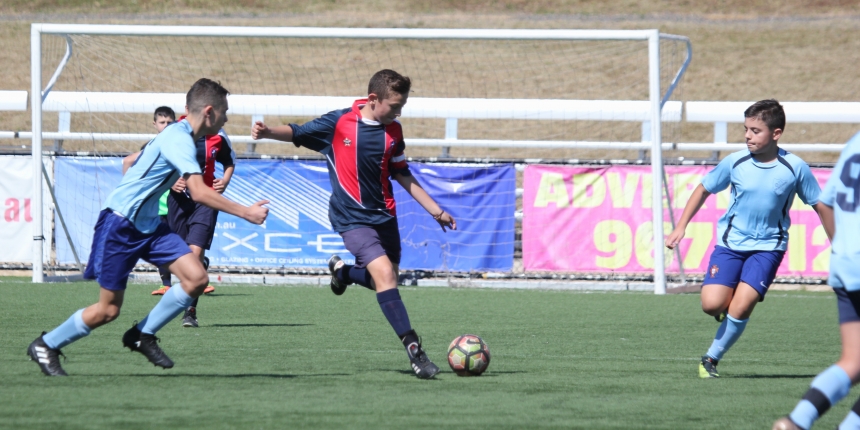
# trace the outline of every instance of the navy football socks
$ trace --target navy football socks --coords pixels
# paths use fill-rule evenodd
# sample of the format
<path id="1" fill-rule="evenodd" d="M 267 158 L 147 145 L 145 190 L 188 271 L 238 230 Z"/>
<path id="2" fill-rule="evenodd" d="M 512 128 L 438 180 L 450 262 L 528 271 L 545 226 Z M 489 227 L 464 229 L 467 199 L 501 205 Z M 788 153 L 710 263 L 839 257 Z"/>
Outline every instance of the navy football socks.
<path id="1" fill-rule="evenodd" d="M 403 339 L 412 329 L 406 309 L 401 299 L 398 289 L 394 288 L 377 294 L 377 299 L 383 313 L 399 338 Z"/>
<path id="2" fill-rule="evenodd" d="M 354 265 L 350 265 L 344 264 L 341 268 L 336 271 L 336 276 L 340 282 L 347 284 L 355 284 L 360 285 L 368 289 L 373 290 L 372 283 L 372 277 L 366 268 L 355 268 Z"/>

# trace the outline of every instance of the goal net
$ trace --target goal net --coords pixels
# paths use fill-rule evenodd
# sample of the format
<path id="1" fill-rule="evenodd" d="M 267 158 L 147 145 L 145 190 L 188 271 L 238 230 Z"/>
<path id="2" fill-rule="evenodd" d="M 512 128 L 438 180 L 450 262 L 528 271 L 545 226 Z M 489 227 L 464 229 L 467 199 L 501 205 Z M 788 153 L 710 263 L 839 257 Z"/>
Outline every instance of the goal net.
<path id="1" fill-rule="evenodd" d="M 437 200 L 458 219 L 458 232 L 442 233 L 430 217 L 395 185 L 405 269 L 458 273 L 522 273 L 523 165 L 541 163 L 577 163 L 581 160 L 639 160 L 647 166 L 653 148 L 659 165 L 660 144 L 678 135 L 681 108 L 677 89 L 668 97 L 688 55 L 688 41 L 653 31 L 369 29 L 130 26 L 33 24 L 35 87 L 45 92 L 41 109 L 34 109 L 34 126 L 42 132 L 38 145 L 55 152 L 54 185 L 71 243 L 57 230 L 54 259 L 47 265 L 59 268 L 75 265 L 74 256 L 86 263 L 97 212 L 121 176 L 121 157 L 136 151 L 153 136 L 152 111 L 163 104 L 183 114 L 185 92 L 200 76 L 220 81 L 230 92 L 227 131 L 239 159 L 227 196 L 246 204 L 265 197 L 272 201 L 269 222 L 261 229 L 222 213 L 210 255 L 215 267 L 269 270 L 318 270 L 330 253 L 346 253 L 326 214 L 330 188 L 325 162 L 316 153 L 287 144 L 249 139 L 250 124 L 259 119 L 270 125 L 305 122 L 331 110 L 345 108 L 366 95 L 369 76 L 381 69 L 394 69 L 412 79 L 412 90 L 401 119 L 413 172 Z"/>

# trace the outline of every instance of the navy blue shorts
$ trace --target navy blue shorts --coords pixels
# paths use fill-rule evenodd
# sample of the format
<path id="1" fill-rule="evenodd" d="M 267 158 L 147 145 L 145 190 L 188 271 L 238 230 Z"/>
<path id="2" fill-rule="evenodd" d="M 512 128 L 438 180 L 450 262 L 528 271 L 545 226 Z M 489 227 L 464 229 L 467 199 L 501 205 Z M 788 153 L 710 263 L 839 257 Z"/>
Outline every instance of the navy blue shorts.
<path id="1" fill-rule="evenodd" d="M 770 285 L 774 279 L 778 268 L 784 256 L 785 251 L 741 251 L 733 250 L 717 245 L 711 255 L 703 285 L 717 284 L 735 288 L 741 281 L 750 285 L 758 292 L 762 302 Z"/>
<path id="2" fill-rule="evenodd" d="M 364 268 L 368 263 L 386 254 L 393 264 L 400 265 L 401 253 L 401 247 L 398 223 L 396 217 L 382 224 L 370 226 L 364 226 L 340 233 L 348 251 L 355 256 L 355 268 Z"/>
<path id="3" fill-rule="evenodd" d="M 858 310 L 860 310 L 860 291 L 848 291 L 843 288 L 833 288 L 834 293 L 836 294 L 839 319 L 839 324 L 851 322 L 856 322 L 860 321 L 860 315 L 858 315 Z"/>
<path id="4" fill-rule="evenodd" d="M 195 202 L 185 194 L 171 191 L 168 198 L 168 224 L 171 230 L 177 234 L 189 245 L 194 245 L 207 250 L 211 247 L 217 221 L 218 211 L 201 204 Z"/>
<path id="5" fill-rule="evenodd" d="M 163 223 L 159 224 L 155 232 L 150 234 L 141 233 L 132 223 L 122 216 L 115 213 L 110 209 L 105 209 L 100 212 L 95 230 L 91 252 L 84 275 L 84 279 L 96 279 L 102 288 L 110 290 L 124 290 L 130 273 L 139 259 L 143 259 L 157 266 L 168 264 L 182 256 L 191 252 L 189 248 L 179 236 L 170 231 L 169 227 Z"/>

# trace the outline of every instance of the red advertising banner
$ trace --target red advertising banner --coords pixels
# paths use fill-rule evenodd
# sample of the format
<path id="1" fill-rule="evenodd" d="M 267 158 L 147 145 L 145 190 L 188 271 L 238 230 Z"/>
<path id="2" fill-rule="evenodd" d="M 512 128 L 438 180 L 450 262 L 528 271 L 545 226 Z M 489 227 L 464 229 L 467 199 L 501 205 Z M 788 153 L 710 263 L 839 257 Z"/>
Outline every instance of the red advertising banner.
<path id="1" fill-rule="evenodd" d="M 527 167 L 524 174 L 523 214 L 523 261 L 525 269 L 529 271 L 601 272 L 621 272 L 638 273 L 654 271 L 651 166 L 578 167 L 533 165 Z M 813 208 L 796 199 L 790 210 L 791 223 L 787 253 L 777 274 L 782 276 L 826 276 L 829 266 L 830 244 Z M 717 242 L 717 222 L 728 207 L 730 192 L 726 190 L 710 197 L 688 225 L 685 238 L 680 245 L 682 263 L 686 272 L 705 273 L 710 254 Z M 692 192 L 712 166 L 665 166 L 675 220 L 679 219 Z M 678 260 L 674 252 L 667 249 L 665 253 L 667 273 L 679 273 Z M 822 188 L 830 174 L 830 169 L 811 169 Z M 671 231 L 668 205 L 664 198 L 664 236 Z"/>

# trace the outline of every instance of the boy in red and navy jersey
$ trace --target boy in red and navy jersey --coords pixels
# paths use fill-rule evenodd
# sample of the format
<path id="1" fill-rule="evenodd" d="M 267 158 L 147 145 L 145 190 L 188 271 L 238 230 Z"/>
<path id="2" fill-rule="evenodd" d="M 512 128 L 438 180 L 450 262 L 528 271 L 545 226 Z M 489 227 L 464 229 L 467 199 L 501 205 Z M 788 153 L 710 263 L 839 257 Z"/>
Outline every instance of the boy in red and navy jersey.
<path id="1" fill-rule="evenodd" d="M 332 188 L 329 216 L 332 226 L 343 238 L 346 248 L 356 257 L 354 266 L 347 265 L 336 255 L 329 258 L 329 268 L 332 274 L 331 289 L 340 296 L 351 282 L 376 291 L 381 310 L 406 348 L 413 369 L 419 378 L 431 378 L 440 371 L 427 357 L 411 324 L 397 287 L 401 250 L 391 178 L 396 179 L 410 195 L 429 212 L 442 228 L 456 229 L 456 221 L 431 198 L 411 174 L 404 153 L 405 146 L 401 124 L 396 120 L 407 101 L 411 85 L 410 79 L 392 70 L 378 71 L 369 81 L 368 98 L 357 100 L 351 108 L 333 111 L 302 125 L 293 124 L 270 128 L 260 121 L 252 126 L 253 139 L 267 138 L 290 142 L 319 152 L 326 157 Z"/>

